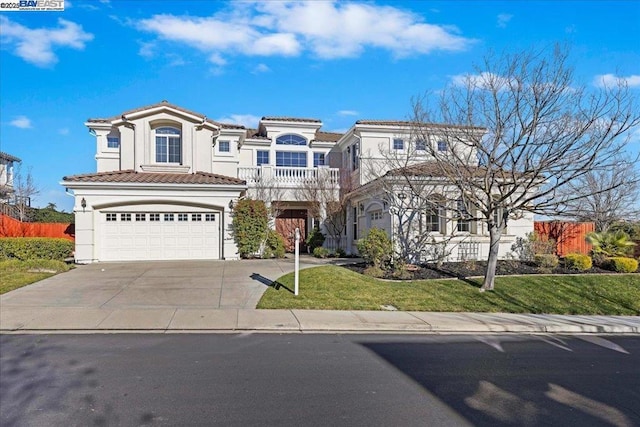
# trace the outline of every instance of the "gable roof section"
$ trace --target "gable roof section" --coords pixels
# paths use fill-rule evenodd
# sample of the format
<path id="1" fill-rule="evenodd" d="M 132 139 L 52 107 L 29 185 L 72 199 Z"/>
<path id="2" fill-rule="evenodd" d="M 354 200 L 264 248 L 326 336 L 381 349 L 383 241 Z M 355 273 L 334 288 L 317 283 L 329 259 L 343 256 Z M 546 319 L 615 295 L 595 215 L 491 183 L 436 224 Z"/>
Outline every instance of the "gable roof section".
<path id="1" fill-rule="evenodd" d="M 119 120 L 124 116 L 130 115 L 136 113 L 163 107 L 169 108 L 193 116 L 198 117 L 206 122 L 225 129 L 245 129 L 245 127 L 241 125 L 221 123 L 207 118 L 206 116 L 200 113 L 189 110 L 163 100 L 159 103 L 148 105 L 123 112 L 119 115 L 106 118 L 91 118 L 86 121 L 90 123 L 110 123 L 114 121 Z"/>
<path id="2" fill-rule="evenodd" d="M 318 141 L 329 142 L 336 142 L 344 135 L 341 133 L 333 132 L 317 131 L 315 135 L 315 139 Z"/>
<path id="3" fill-rule="evenodd" d="M 0 159 L 16 162 L 21 162 L 21 159 L 7 153 L 3 152 L 0 151 Z"/>
<path id="4" fill-rule="evenodd" d="M 230 185 L 246 185 L 245 181 L 240 179 L 221 175 L 202 172 L 197 172 L 192 174 L 174 173 L 154 173 L 136 172 L 131 170 L 118 171 L 75 175 L 63 177 L 63 181 L 70 182 L 93 183 L 134 183 L 157 184 L 175 184 Z"/>

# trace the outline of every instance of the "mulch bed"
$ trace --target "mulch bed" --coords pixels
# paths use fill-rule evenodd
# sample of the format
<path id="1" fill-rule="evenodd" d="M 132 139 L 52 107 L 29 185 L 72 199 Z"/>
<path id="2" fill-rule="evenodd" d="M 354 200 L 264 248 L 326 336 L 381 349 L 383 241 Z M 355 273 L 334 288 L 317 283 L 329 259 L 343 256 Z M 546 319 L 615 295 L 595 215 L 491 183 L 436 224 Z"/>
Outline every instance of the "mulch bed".
<path id="1" fill-rule="evenodd" d="M 470 261 L 466 262 L 449 262 L 445 263 L 439 268 L 434 264 L 426 264 L 409 268 L 408 275 L 405 280 L 435 279 L 450 278 L 462 278 L 478 276 L 484 276 L 487 264 L 486 261 Z M 561 265 L 553 269 L 542 269 L 531 263 L 512 260 L 507 261 L 498 261 L 496 272 L 497 275 L 522 275 L 545 274 L 610 274 L 614 272 L 597 267 L 594 267 L 586 271 L 578 271 L 565 268 Z M 343 267 L 362 274 L 367 266 L 365 263 L 356 263 L 358 264 L 343 265 Z M 391 272 L 387 272 L 385 279 L 397 279 Z"/>

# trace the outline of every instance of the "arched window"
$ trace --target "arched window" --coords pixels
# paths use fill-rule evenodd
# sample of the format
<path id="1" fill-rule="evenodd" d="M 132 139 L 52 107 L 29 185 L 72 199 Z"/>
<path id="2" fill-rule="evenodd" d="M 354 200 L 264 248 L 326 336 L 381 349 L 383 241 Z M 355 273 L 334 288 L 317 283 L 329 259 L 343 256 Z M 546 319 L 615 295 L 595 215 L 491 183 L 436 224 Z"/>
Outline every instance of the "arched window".
<path id="1" fill-rule="evenodd" d="M 307 140 L 299 135 L 291 134 L 285 134 L 287 135 L 282 135 L 276 138 L 276 145 L 288 145 L 307 146 Z"/>
<path id="2" fill-rule="evenodd" d="M 181 130 L 173 127 L 161 127 L 156 129 L 155 128 L 156 146 L 156 162 L 161 163 L 181 163 Z"/>

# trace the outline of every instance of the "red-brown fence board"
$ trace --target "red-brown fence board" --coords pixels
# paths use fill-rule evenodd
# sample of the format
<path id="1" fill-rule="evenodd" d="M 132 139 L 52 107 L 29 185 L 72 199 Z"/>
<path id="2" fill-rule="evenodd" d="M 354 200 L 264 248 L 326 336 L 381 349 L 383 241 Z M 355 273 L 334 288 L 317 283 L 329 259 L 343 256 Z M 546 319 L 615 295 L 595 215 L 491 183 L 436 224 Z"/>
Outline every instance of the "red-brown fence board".
<path id="1" fill-rule="evenodd" d="M 585 223 L 556 221 L 540 222 L 536 221 L 534 224 L 534 229 L 539 238 L 544 241 L 552 239 L 556 241 L 556 255 L 563 256 L 569 253 L 575 253 L 588 254 L 593 247 L 585 241 L 587 233 L 595 231 L 595 227 L 594 223 Z"/>
<path id="2" fill-rule="evenodd" d="M 0 213 L 0 237 L 41 237 L 64 238 L 75 242 L 75 228 L 74 224 L 66 223 L 37 223 L 23 222 Z"/>

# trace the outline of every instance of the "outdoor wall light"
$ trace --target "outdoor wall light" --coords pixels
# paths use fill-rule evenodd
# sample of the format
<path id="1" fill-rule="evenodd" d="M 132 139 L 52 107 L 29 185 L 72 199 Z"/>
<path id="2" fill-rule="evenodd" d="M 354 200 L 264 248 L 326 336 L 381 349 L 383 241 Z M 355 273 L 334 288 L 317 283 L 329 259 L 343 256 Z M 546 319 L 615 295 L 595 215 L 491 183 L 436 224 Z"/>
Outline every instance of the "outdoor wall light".
<path id="1" fill-rule="evenodd" d="M 233 211 L 234 207 L 234 203 L 233 200 L 230 200 L 229 205 L 228 205 L 230 210 Z"/>
<path id="2" fill-rule="evenodd" d="M 87 205 L 87 203 L 84 197 L 81 200 L 81 206 L 83 210 L 84 213 Z"/>
<path id="3" fill-rule="evenodd" d="M 405 200 L 407 196 L 406 195 L 405 193 L 401 192 L 398 194 L 398 198 L 401 200 Z"/>

